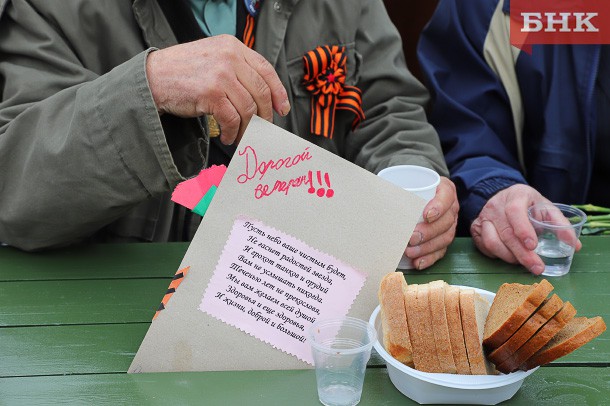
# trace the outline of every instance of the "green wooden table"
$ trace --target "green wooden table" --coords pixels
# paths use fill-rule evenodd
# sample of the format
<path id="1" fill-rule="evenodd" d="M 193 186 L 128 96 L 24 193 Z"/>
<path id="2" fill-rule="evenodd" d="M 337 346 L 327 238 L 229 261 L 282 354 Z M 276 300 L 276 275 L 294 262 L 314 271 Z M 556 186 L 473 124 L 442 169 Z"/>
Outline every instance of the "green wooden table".
<path id="1" fill-rule="evenodd" d="M 146 332 L 161 298 L 188 247 L 182 243 L 165 244 L 134 244 L 85 246 L 38 254 L 25 253 L 6 247 L 0 247 L 0 405 L 79 404 L 180 405 L 184 404 L 237 405 L 318 405 L 313 370 L 132 374 L 126 372 Z M 506 404 L 551 405 L 610 405 L 610 333 L 606 332 L 589 344 L 528 377 L 519 392 Z M 573 303 L 581 316 L 600 315 L 610 323 L 610 237 L 582 237 L 584 248 L 576 255 L 569 275 L 551 280 L 560 297 Z M 494 291 L 504 282 L 532 283 L 540 279 L 518 267 L 485 258 L 473 249 L 470 239 L 457 239 L 444 259 L 428 271 L 407 273 L 409 283 L 422 283 L 441 278 L 452 284 L 467 285 Z M 362 405 L 402 405 L 415 404 L 394 388 L 378 358 L 373 358 L 366 374 Z"/>

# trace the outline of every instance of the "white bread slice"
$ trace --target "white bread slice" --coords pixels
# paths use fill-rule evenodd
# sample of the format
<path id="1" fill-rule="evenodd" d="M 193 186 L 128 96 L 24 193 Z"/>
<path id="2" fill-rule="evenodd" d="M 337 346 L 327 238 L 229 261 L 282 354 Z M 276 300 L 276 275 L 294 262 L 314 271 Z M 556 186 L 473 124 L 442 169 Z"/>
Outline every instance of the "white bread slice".
<path id="1" fill-rule="evenodd" d="M 445 300 L 446 314 L 452 353 L 455 362 L 457 374 L 471 375 L 465 343 L 460 312 L 460 288 L 455 286 L 447 285 L 445 288 Z"/>
<path id="2" fill-rule="evenodd" d="M 565 302 L 561 310 L 558 312 L 546 323 L 524 344 L 514 353 L 501 363 L 496 365 L 496 368 L 503 373 L 509 373 L 516 370 L 533 355 L 552 339 L 570 320 L 574 318 L 576 311 L 570 302 Z"/>
<path id="3" fill-rule="evenodd" d="M 453 374 L 457 373 L 456 365 L 454 360 L 449 332 L 445 303 L 445 290 L 447 283 L 441 280 L 437 280 L 429 283 L 429 298 L 431 322 L 435 345 L 440 366 L 439 372 Z"/>
<path id="4" fill-rule="evenodd" d="M 544 365 L 570 353 L 598 336 L 606 330 L 606 326 L 602 318 L 598 316 L 593 318 L 579 317 L 574 318 L 562 329 L 544 346 L 519 367 L 524 370 L 528 370 L 540 365 Z"/>
<path id="5" fill-rule="evenodd" d="M 412 367 L 413 363 L 412 349 L 409 334 L 405 302 L 405 292 L 407 288 L 407 284 L 402 272 L 393 272 L 384 276 L 380 284 L 378 295 L 380 304 L 383 336 L 383 344 L 388 353 L 400 362 Z"/>
<path id="6" fill-rule="evenodd" d="M 514 334 L 518 329 L 535 311 L 554 288 L 545 278 L 540 283 L 536 283 L 532 285 L 524 285 L 516 283 L 504 283 L 498 290 L 493 302 L 487 319 L 485 323 L 484 338 L 483 344 L 488 351 L 492 351 L 500 346 Z"/>
<path id="7" fill-rule="evenodd" d="M 426 285 L 408 285 L 407 288 L 405 301 L 406 305 L 409 331 L 413 352 L 413 358 L 415 369 L 424 372 L 439 372 L 440 366 L 436 352 L 430 317 L 429 302 L 429 287 Z"/>
<path id="8" fill-rule="evenodd" d="M 489 311 L 490 305 L 488 301 L 479 295 L 472 289 L 462 289 L 460 292 L 460 308 L 462 321 L 462 325 L 470 369 L 472 375 L 482 375 L 493 374 L 493 369 L 489 364 L 484 356 L 482 344 L 484 331 L 484 325 Z"/>
<path id="9" fill-rule="evenodd" d="M 488 359 L 496 365 L 500 364 L 519 349 L 531 336 L 535 334 L 537 330 L 556 314 L 563 306 L 563 301 L 554 293 L 550 298 L 546 300 L 526 322 L 503 344 L 492 352 L 488 354 Z"/>

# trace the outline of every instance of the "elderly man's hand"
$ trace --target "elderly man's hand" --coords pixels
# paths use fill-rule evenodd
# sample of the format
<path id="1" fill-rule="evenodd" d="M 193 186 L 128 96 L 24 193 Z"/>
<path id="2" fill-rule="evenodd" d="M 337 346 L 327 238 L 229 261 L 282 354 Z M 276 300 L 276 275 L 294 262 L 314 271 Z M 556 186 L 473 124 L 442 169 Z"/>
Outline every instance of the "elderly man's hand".
<path id="1" fill-rule="evenodd" d="M 549 202 L 546 198 L 533 188 L 527 185 L 518 184 L 510 187 L 499 192 L 488 201 L 472 224 L 470 230 L 475 244 L 482 253 L 492 258 L 499 258 L 509 263 L 520 263 L 532 273 L 538 275 L 544 271 L 544 263 L 534 251 L 537 245 L 537 237 L 535 231 L 528 218 L 527 209 L 536 203 Z M 575 249 L 580 250 L 582 245 L 579 240 Z"/>
<path id="2" fill-rule="evenodd" d="M 405 253 L 413 262 L 415 268 L 420 270 L 429 267 L 445 255 L 447 248 L 454 238 L 457 224 L 459 205 L 457 198 L 456 189 L 453 183 L 447 177 L 441 177 L 441 181 L 437 189 L 435 197 L 429 202 L 424 209 L 424 222 L 417 224 L 409 243 Z"/>
<path id="3" fill-rule="evenodd" d="M 250 49 L 234 37 L 226 34 L 178 45 L 152 52 L 148 56 L 146 67 L 147 78 L 154 101 L 160 113 L 168 113 L 183 117 L 197 117 L 206 114 L 212 114 L 222 129 L 221 140 L 224 144 L 231 144 L 239 141 L 252 116 L 256 114 L 271 122 L 274 110 L 281 115 L 289 114 L 290 106 L 286 91 L 272 65 L 261 55 Z"/>

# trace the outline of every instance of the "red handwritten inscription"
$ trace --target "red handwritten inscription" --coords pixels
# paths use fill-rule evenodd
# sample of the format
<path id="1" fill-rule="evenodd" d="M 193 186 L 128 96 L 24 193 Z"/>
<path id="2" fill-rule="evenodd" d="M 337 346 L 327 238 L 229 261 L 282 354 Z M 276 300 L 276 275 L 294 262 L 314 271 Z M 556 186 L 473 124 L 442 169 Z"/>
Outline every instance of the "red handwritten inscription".
<path id="1" fill-rule="evenodd" d="M 259 199 L 263 197 L 269 196 L 275 192 L 279 192 L 283 193 L 287 195 L 291 188 L 299 187 L 307 183 L 307 180 L 305 176 L 300 176 L 296 178 L 288 180 L 289 181 L 276 180 L 275 184 L 271 187 L 265 184 L 258 184 L 255 188 L 254 194 L 256 199 Z"/>
<path id="2" fill-rule="evenodd" d="M 302 153 L 296 155 L 278 159 L 276 160 L 270 159 L 266 161 L 259 162 L 255 149 L 250 146 L 246 146 L 244 149 L 238 152 L 239 156 L 243 156 L 245 159 L 245 172 L 241 174 L 237 177 L 237 181 L 242 184 L 247 182 L 257 177 L 258 175 L 258 180 L 262 180 L 265 175 L 269 170 L 273 170 L 277 171 L 283 168 L 290 168 L 295 166 L 302 162 L 312 159 L 308 146 Z"/>
<path id="3" fill-rule="evenodd" d="M 331 187 L 329 174 L 327 172 L 324 174 L 324 178 L 326 185 L 328 189 L 323 188 L 322 180 L 321 171 L 317 171 L 317 177 L 318 183 L 321 187 L 316 190 L 313 184 L 313 172 L 310 170 L 308 173 L 308 182 L 309 186 L 308 193 L 312 194 L 316 193 L 318 197 L 324 197 L 325 194 L 329 199 L 334 195 L 334 191 Z"/>
<path id="4" fill-rule="evenodd" d="M 244 184 L 252 180 L 256 180 L 261 181 L 269 171 L 277 171 L 294 167 L 313 158 L 308 147 L 301 153 L 283 158 L 260 161 L 255 149 L 250 146 L 247 146 L 238 152 L 239 156 L 244 158 L 244 171 L 236 177 L 239 184 Z M 282 193 L 287 196 L 291 189 L 309 185 L 309 193 L 315 193 L 320 197 L 325 196 L 329 198 L 334 195 L 334 190 L 331 188 L 330 177 L 328 173 L 324 173 L 325 186 L 322 182 L 322 175 L 321 171 L 316 171 L 319 185 L 320 187 L 316 189 L 313 185 L 312 178 L 312 172 L 310 169 L 307 175 L 302 175 L 286 180 L 279 179 L 267 184 L 261 182 L 256 185 L 254 189 L 254 195 L 256 199 L 270 196 L 275 193 Z"/>

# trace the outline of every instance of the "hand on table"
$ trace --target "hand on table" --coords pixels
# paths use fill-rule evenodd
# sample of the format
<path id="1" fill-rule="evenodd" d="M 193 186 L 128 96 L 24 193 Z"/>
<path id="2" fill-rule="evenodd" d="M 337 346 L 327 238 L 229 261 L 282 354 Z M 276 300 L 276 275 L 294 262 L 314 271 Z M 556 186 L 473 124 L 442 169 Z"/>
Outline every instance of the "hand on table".
<path id="1" fill-rule="evenodd" d="M 454 240 L 457 223 L 459 207 L 455 186 L 447 177 L 441 177 L 441 181 L 437 189 L 435 197 L 429 202 L 424 209 L 424 221 L 417 224 L 405 252 L 408 257 L 411 258 L 416 269 L 424 269 L 432 265 L 444 256 L 449 245 Z"/>
<path id="2" fill-rule="evenodd" d="M 152 52 L 147 56 L 146 71 L 150 89 L 158 111 L 182 117 L 197 117 L 207 114 L 212 114 L 222 129 L 221 140 L 224 144 L 231 144 L 240 140 L 251 117 L 255 114 L 271 122 L 273 118 L 273 110 L 284 116 L 291 110 L 286 91 L 272 65 L 261 55 L 250 49 L 230 34 L 217 36 L 178 45 Z"/>
<path id="3" fill-rule="evenodd" d="M 532 273 L 538 275 L 544 271 L 544 262 L 534 251 L 537 245 L 537 238 L 536 233 L 528 218 L 528 208 L 536 203 L 549 202 L 546 198 L 533 188 L 527 185 L 519 184 L 505 189 L 499 192 L 488 201 L 470 227 L 471 235 L 476 246 L 485 255 L 492 258 L 499 258 L 509 263 L 520 263 Z M 578 240 L 576 250 L 580 250 L 582 244 Z"/>

